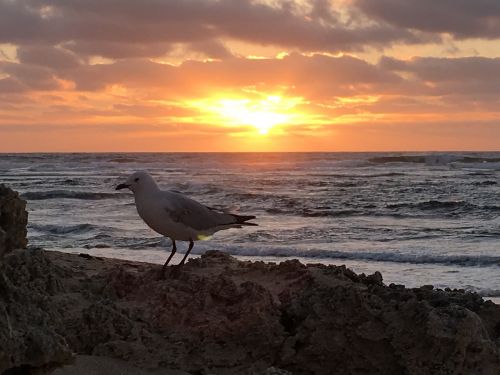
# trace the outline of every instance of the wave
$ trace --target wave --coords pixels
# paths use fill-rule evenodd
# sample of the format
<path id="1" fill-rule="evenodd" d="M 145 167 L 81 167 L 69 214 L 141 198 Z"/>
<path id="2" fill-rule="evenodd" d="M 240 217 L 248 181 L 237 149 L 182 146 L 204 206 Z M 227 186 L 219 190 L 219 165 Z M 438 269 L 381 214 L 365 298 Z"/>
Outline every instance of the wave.
<path id="1" fill-rule="evenodd" d="M 452 168 L 467 169 L 479 170 L 490 171 L 495 171 L 500 170 L 500 162 L 484 161 L 480 161 L 475 163 L 469 162 L 455 162 L 450 164 Z"/>
<path id="2" fill-rule="evenodd" d="M 498 211 L 500 210 L 500 206 L 494 205 L 486 205 L 480 208 L 487 211 Z"/>
<path id="3" fill-rule="evenodd" d="M 21 197 L 27 200 L 34 200 L 63 199 L 69 199 L 92 200 L 98 200 L 114 198 L 120 198 L 126 195 L 119 193 L 92 192 L 81 191 L 61 190 L 52 190 L 50 191 L 31 191 L 21 194 Z"/>
<path id="4" fill-rule="evenodd" d="M 406 208 L 422 210 L 455 210 L 460 208 L 464 209 L 467 208 L 472 209 L 470 208 L 478 207 L 465 201 L 446 201 L 434 200 L 425 201 L 414 203 L 402 203 L 388 204 L 385 208 L 392 209 L 397 209 Z"/>
<path id="5" fill-rule="evenodd" d="M 476 256 L 460 255 L 417 255 L 407 254 L 371 252 L 350 252 L 323 250 L 322 249 L 297 251 L 299 250 L 284 248 L 236 248 L 232 247 L 227 249 L 227 252 L 233 255 L 240 256 L 272 257 L 285 258 L 327 259 L 352 260 L 399 263 L 422 264 L 453 265 L 467 267 L 484 266 L 500 266 L 500 256 L 494 256 L 480 255 Z M 205 250 L 194 247 L 193 252 L 200 255 Z"/>
<path id="6" fill-rule="evenodd" d="M 480 186 L 485 186 L 496 185 L 498 184 L 497 181 L 489 180 L 486 180 L 482 181 L 478 181 L 473 183 L 473 185 Z"/>
<path id="7" fill-rule="evenodd" d="M 496 289 L 486 288 L 479 288 L 471 287 L 466 289 L 475 292 L 484 297 L 500 297 L 500 290 Z"/>
<path id="8" fill-rule="evenodd" d="M 373 157 L 369 159 L 369 162 L 377 164 L 398 163 L 425 163 L 426 157 L 427 156 L 421 155 L 400 155 L 398 156 L 383 156 Z"/>
<path id="9" fill-rule="evenodd" d="M 471 156 L 456 154 L 430 154 L 426 155 L 406 155 L 384 156 L 370 157 L 369 162 L 377 164 L 400 163 L 415 163 L 435 166 L 442 165 L 447 165 L 455 162 L 457 166 L 463 164 L 464 167 L 473 167 L 480 166 L 487 167 L 491 162 L 490 166 L 494 166 L 498 163 L 500 163 L 500 157 Z"/>
<path id="10" fill-rule="evenodd" d="M 139 161 L 135 158 L 128 157 L 124 156 L 117 156 L 119 157 L 112 158 L 108 160 L 109 162 L 118 163 L 132 163 L 137 162 Z"/>
<path id="11" fill-rule="evenodd" d="M 67 186 L 75 186 L 82 185 L 82 181 L 75 179 L 68 178 L 61 181 L 61 184 Z M 58 182 L 56 179 L 54 182 Z M 40 181 L 43 183 L 46 181 Z"/>
<path id="12" fill-rule="evenodd" d="M 398 263 L 459 266 L 466 267 L 475 267 L 479 266 L 486 267 L 496 266 L 500 267 L 500 256 L 480 255 L 475 256 L 469 255 L 443 255 L 421 254 L 404 254 L 392 252 L 348 251 L 317 249 L 302 250 L 297 248 L 270 246 L 256 247 L 249 247 L 247 246 L 237 247 L 233 244 L 219 243 L 216 245 L 220 250 L 236 256 L 263 257 L 288 258 L 318 259 L 325 260 L 344 260 Z M 148 237 L 144 238 L 122 238 L 105 241 L 107 247 L 140 250 L 155 248 L 169 250 L 171 246 L 170 238 L 162 237 Z M 205 246 L 195 246 L 192 252 L 199 255 L 203 254 L 207 249 Z M 89 224 L 84 224 L 87 231 L 93 227 Z M 95 243 L 103 243 L 102 240 Z"/>
<path id="13" fill-rule="evenodd" d="M 408 202 L 387 204 L 385 207 L 379 207 L 375 205 L 367 205 L 344 209 L 340 208 L 336 209 L 328 206 L 311 208 L 307 207 L 301 207 L 299 201 L 288 203 L 281 201 L 282 205 L 277 205 L 264 210 L 271 215 L 294 215 L 304 217 L 353 217 L 357 216 L 370 217 L 395 217 L 399 218 L 416 217 L 423 215 L 436 214 L 440 215 L 477 214 L 483 215 L 494 214 L 500 210 L 500 206 L 492 205 L 484 205 L 482 206 L 463 201 L 451 201 L 430 200 L 413 203 Z"/>
<path id="14" fill-rule="evenodd" d="M 406 173 L 398 172 L 389 172 L 385 173 L 374 174 L 358 175 L 354 175 L 351 177 L 366 178 L 370 178 L 387 177 L 404 176 L 408 175 Z"/>
<path id="15" fill-rule="evenodd" d="M 54 234 L 54 235 L 73 234 L 82 234 L 97 231 L 102 231 L 106 227 L 85 223 L 83 224 L 78 224 L 65 226 L 48 224 L 29 224 L 29 228 L 40 232 Z"/>
<path id="16" fill-rule="evenodd" d="M 358 216 L 364 214 L 360 211 L 356 210 L 331 210 L 325 209 L 327 210 L 318 209 L 312 210 L 306 209 L 301 212 L 301 216 L 306 217 L 339 217 Z"/>
<path id="17" fill-rule="evenodd" d="M 404 209 L 410 210 L 429 211 L 446 212 L 455 214 L 460 212 L 463 213 L 480 212 L 481 214 L 492 213 L 500 210 L 500 206 L 494 205 L 476 205 L 462 200 L 452 201 L 429 200 L 420 202 L 412 203 L 407 203 L 409 202 L 389 204 L 385 207 L 390 210 L 394 210 L 398 211 Z"/>
<path id="18" fill-rule="evenodd" d="M 369 213 L 363 213 L 362 211 L 345 209 L 347 210 L 332 210 L 327 207 L 323 208 L 309 209 L 303 209 L 298 211 L 294 209 L 288 209 L 273 207 L 265 210 L 267 213 L 275 215 L 298 215 L 304 217 L 344 217 L 364 215 L 369 215 Z"/>

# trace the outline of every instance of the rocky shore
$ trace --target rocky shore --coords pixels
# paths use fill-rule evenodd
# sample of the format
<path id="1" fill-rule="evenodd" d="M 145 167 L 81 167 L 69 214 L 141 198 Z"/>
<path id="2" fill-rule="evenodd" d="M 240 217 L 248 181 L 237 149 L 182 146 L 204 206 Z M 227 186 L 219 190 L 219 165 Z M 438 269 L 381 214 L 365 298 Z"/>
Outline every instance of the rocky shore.
<path id="1" fill-rule="evenodd" d="M 159 265 L 23 248 L 26 244 L 26 222 L 25 203 L 11 190 L 0 188 L 0 374 L 52 373 L 56 375 L 105 373 L 144 374 L 398 374 L 500 374 L 500 306 L 484 300 L 476 294 L 458 290 L 442 291 L 429 286 L 411 289 L 398 285 L 384 285 L 381 274 L 359 275 L 342 266 L 305 265 L 293 260 L 280 263 L 244 262 L 218 251 L 210 251 L 180 267 L 171 267 L 164 276 Z"/>

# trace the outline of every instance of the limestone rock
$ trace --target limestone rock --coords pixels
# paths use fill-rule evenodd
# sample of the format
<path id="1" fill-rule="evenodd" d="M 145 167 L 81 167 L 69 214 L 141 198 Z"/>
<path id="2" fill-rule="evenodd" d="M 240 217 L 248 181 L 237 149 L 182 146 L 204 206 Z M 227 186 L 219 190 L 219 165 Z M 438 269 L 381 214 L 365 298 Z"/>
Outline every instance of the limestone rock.
<path id="1" fill-rule="evenodd" d="M 169 267 L 167 274 L 162 276 L 160 265 L 51 252 L 16 250 L 5 257 L 4 276 L 0 281 L 0 313 L 8 311 L 9 323 L 0 323 L 0 369 L 23 364 L 37 366 L 43 363 L 61 363 L 68 360 L 72 351 L 82 356 L 111 358 L 134 368 L 166 373 L 173 370 L 196 374 L 321 374 L 497 375 L 500 367 L 500 306 L 482 300 L 477 294 L 460 291 L 445 291 L 428 287 L 409 289 L 399 285 L 385 286 L 379 273 L 367 276 L 356 274 L 344 266 L 304 265 L 295 260 L 279 263 L 243 262 L 219 251 L 211 251 L 181 267 Z M 26 339 L 37 349 L 27 352 Z"/>
<path id="2" fill-rule="evenodd" d="M 28 214 L 26 210 L 26 202 L 19 197 L 18 193 L 4 185 L 0 184 L 0 258 L 6 253 L 18 248 L 25 248 L 27 245 L 27 229 L 26 229 Z"/>
<path id="3" fill-rule="evenodd" d="M 51 297 L 63 290 L 60 286 L 60 274 L 57 270 L 43 255 L 42 251 L 32 252 L 25 250 L 15 250 L 5 256 L 5 262 L 0 269 L 0 374 L 7 370 L 17 373 L 29 374 L 39 369 L 48 369 L 63 364 L 71 362 L 73 353 L 66 343 L 64 337 L 56 332 L 56 322 L 60 317 L 59 305 L 53 303 Z"/>

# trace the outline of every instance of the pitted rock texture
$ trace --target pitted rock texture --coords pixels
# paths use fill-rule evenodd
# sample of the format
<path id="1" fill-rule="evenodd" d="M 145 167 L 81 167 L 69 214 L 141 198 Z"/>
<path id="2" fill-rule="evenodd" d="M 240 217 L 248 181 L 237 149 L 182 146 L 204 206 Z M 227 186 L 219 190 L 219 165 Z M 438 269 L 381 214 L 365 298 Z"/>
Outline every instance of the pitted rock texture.
<path id="1" fill-rule="evenodd" d="M 62 280 L 66 275 L 49 261 L 41 251 L 33 252 L 25 250 L 15 250 L 5 256 L 5 261 L 0 268 L 0 373 L 13 374 L 19 374 L 42 373 L 50 369 L 72 361 L 72 351 L 63 336 L 56 332 L 56 322 L 60 319 L 62 311 L 60 306 L 57 302 L 58 295 L 66 293 Z"/>
<path id="2" fill-rule="evenodd" d="M 159 265 L 52 252 L 17 250 L 5 257 L 7 279 L 18 289 L 26 285 L 41 297 L 24 302 L 48 310 L 39 320 L 51 325 L 49 330 L 62 338 L 59 343 L 77 354 L 110 357 L 144 369 L 176 369 L 193 374 L 404 374 L 413 375 L 428 374 L 499 375 L 500 307 L 472 293 L 436 290 L 429 286 L 413 289 L 398 285 L 385 286 L 379 272 L 368 276 L 356 274 L 343 266 L 304 265 L 294 260 L 271 265 L 263 262 L 243 262 L 219 251 L 209 251 L 200 258 L 192 259 L 183 267 L 170 267 L 164 276 Z"/>
<path id="3" fill-rule="evenodd" d="M 26 230 L 28 215 L 26 208 L 26 201 L 20 198 L 17 192 L 4 185 L 0 184 L 0 259 L 6 253 L 18 248 L 26 248 L 27 244 L 27 228 Z"/>

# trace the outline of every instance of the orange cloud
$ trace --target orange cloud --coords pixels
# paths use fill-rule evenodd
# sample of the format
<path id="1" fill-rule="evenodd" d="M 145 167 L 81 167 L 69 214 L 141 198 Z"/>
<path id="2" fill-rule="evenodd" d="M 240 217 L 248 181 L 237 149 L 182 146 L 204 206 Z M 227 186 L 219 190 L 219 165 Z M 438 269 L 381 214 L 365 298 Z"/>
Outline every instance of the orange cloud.
<path id="1" fill-rule="evenodd" d="M 84 151 L 134 151 L 303 150 L 460 149 L 494 149 L 500 125 L 500 51 L 491 50 L 490 56 L 463 56 L 462 41 L 500 39 L 498 23 L 500 9 L 489 0 L 479 2 L 387 0 L 319 0 L 280 2 L 241 0 L 160 0 L 139 2 L 130 0 L 40 0 L 0 0 L 0 151 Z M 423 44 L 441 51 L 439 56 L 394 57 L 398 50 L 424 51 Z"/>

